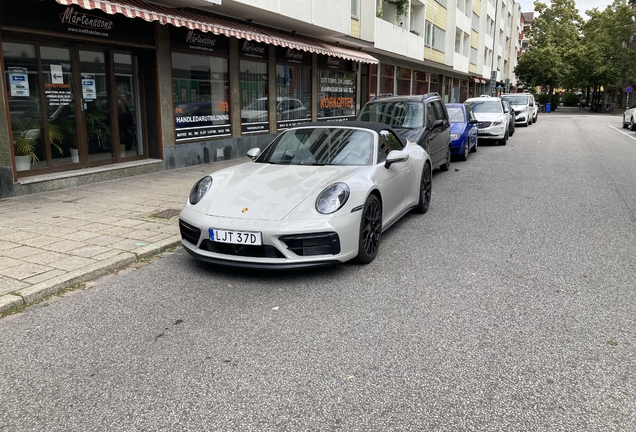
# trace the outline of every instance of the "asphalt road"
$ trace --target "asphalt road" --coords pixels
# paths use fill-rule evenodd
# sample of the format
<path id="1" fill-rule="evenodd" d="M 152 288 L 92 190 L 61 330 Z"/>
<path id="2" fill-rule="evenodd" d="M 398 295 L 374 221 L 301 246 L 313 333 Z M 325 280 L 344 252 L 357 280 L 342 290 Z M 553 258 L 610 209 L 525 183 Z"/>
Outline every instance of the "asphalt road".
<path id="1" fill-rule="evenodd" d="M 555 112 L 541 115 L 538 124 L 517 130 L 506 146 L 484 145 L 465 162 L 453 162 L 450 172 L 434 174 L 432 205 L 427 215 L 409 215 L 385 233 L 378 258 L 367 267 L 353 264 L 306 272 L 262 274 L 253 272 L 225 271 L 196 263 L 181 249 L 163 255 L 141 269 L 122 271 L 89 286 L 0 321 L 0 431 L 150 431 L 298 431 L 315 430 L 370 431 L 636 431 L 636 228 L 636 134 L 622 130 L 620 116 Z"/>

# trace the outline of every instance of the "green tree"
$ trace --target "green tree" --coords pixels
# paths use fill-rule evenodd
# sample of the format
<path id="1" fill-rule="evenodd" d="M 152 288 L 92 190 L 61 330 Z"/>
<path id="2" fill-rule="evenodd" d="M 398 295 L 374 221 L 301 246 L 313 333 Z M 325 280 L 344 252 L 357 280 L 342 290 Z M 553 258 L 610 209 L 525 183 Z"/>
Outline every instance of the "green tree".
<path id="1" fill-rule="evenodd" d="M 578 12 L 574 0 L 552 0 L 550 7 L 539 1 L 535 1 L 534 6 L 538 16 L 533 19 L 530 34 L 530 48 L 520 59 L 514 71 L 518 78 L 531 86 L 548 86 L 551 95 L 555 87 L 559 86 L 576 72 L 575 64 L 578 58 L 580 33 L 580 29 L 583 21 Z"/>

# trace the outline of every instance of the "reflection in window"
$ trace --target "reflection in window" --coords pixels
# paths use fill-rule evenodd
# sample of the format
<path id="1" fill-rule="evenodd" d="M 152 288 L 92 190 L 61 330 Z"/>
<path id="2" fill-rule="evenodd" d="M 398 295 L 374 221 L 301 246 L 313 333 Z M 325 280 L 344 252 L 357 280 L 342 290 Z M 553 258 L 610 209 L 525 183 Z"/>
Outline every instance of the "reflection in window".
<path id="1" fill-rule="evenodd" d="M 201 139 L 230 134 L 228 67 L 226 58 L 196 55 L 172 52 L 173 74 L 173 88 L 175 124 L 177 141 Z"/>
<path id="2" fill-rule="evenodd" d="M 241 116 L 242 124 L 246 125 L 258 123 L 268 123 L 268 117 L 267 76 L 267 63 L 247 60 L 240 60 Z M 267 131 L 269 127 L 265 124 L 260 127 L 253 127 L 245 126 L 242 132 L 259 131 Z"/>
<path id="3" fill-rule="evenodd" d="M 22 171 L 38 167 L 47 167 L 46 155 L 41 133 L 42 127 L 42 113 L 38 97 L 39 91 L 35 50 L 34 46 L 30 45 L 4 42 L 2 46 L 4 55 L 5 75 L 5 80 L 7 87 L 8 102 L 17 170 Z"/>
<path id="4" fill-rule="evenodd" d="M 318 113 L 318 118 L 333 118 L 355 116 L 355 105 L 356 81 L 355 72 L 347 71 L 320 70 L 319 102 Z"/>
<path id="5" fill-rule="evenodd" d="M 276 109 L 277 121 L 300 120 L 305 120 L 310 118 L 311 114 L 311 69 L 306 67 L 286 65 L 276 65 L 277 83 L 277 94 Z"/>

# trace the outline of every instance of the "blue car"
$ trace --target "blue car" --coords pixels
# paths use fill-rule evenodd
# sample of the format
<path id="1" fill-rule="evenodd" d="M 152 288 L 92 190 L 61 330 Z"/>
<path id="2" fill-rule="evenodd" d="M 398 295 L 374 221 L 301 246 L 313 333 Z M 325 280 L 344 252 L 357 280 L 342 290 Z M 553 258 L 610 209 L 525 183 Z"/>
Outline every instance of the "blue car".
<path id="1" fill-rule="evenodd" d="M 476 152 L 478 144 L 477 141 L 478 121 L 474 116 L 469 106 L 464 104 L 456 103 L 445 104 L 449 115 L 451 127 L 451 154 L 458 157 L 465 162 L 468 158 L 469 152 Z"/>

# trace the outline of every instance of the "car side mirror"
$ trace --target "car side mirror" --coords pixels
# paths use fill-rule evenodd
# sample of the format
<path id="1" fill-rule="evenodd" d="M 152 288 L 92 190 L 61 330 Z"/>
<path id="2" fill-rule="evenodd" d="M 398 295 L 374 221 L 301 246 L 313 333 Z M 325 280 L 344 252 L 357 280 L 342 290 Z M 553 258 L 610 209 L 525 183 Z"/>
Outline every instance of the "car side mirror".
<path id="1" fill-rule="evenodd" d="M 444 125 L 444 121 L 440 119 L 436 119 L 431 126 L 431 130 L 436 128 L 441 127 Z"/>
<path id="2" fill-rule="evenodd" d="M 248 149 L 247 156 L 250 157 L 254 162 L 260 154 L 261 152 L 260 148 L 253 148 L 249 150 Z"/>
<path id="3" fill-rule="evenodd" d="M 384 167 L 388 170 L 393 163 L 398 163 L 407 161 L 409 158 L 409 153 L 404 150 L 392 150 L 387 157 Z"/>
<path id="4" fill-rule="evenodd" d="M 469 120 L 469 124 L 478 124 L 479 122 L 478 120 L 473 118 L 474 119 Z"/>

